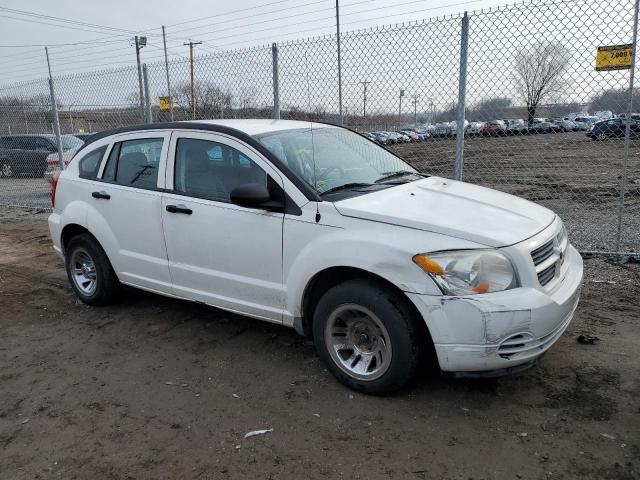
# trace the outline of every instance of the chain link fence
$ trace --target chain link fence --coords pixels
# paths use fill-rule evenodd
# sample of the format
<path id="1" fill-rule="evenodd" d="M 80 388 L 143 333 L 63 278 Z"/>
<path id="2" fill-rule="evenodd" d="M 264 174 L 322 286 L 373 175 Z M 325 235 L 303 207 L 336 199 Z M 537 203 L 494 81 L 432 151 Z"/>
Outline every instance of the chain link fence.
<path id="1" fill-rule="evenodd" d="M 522 196 L 551 208 L 564 219 L 573 241 L 582 251 L 630 253 L 640 250 L 640 156 L 639 125 L 629 119 L 631 94 L 640 112 L 640 90 L 630 89 L 630 70 L 596 71 L 595 64 L 597 47 L 633 44 L 635 0 L 545 0 L 421 21 L 343 33 L 340 37 L 341 67 L 339 72 L 337 36 L 324 36 L 241 50 L 221 51 L 195 57 L 193 95 L 189 59 L 146 64 L 148 97 L 141 100 L 136 67 L 53 77 L 62 134 L 87 133 L 150 121 L 232 118 L 280 118 L 340 123 L 366 134 L 426 173 L 453 178 L 458 172 L 463 180 Z M 50 151 L 8 144 L 24 134 L 51 137 L 53 130 L 48 80 L 42 79 L 0 87 L 0 204 L 48 209 L 47 171 L 57 168 L 57 156 Z M 171 96 L 172 109 L 160 109 L 160 98 Z"/>

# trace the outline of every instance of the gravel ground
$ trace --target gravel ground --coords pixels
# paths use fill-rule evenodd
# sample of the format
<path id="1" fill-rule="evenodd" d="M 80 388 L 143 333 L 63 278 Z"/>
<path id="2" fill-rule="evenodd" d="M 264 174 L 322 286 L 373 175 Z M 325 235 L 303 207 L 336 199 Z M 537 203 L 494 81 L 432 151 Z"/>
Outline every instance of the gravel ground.
<path id="1" fill-rule="evenodd" d="M 334 381 L 317 358 L 311 342 L 286 329 L 195 304 L 128 289 L 116 306 L 95 308 L 79 304 L 68 285 L 61 260 L 52 253 L 45 216 L 6 208 L 0 215 L 0 479 L 228 479 L 232 478 L 315 479 L 363 478 L 454 479 L 640 479 L 640 364 L 637 359 L 640 342 L 640 264 L 617 267 L 602 258 L 587 259 L 583 296 L 572 325 L 537 367 L 516 376 L 492 380 L 455 380 L 424 372 L 412 385 L 393 397 L 375 398 L 351 392 Z M 580 333 L 599 337 L 595 345 L 576 342 Z M 244 434 L 255 429 L 274 429 L 269 433 L 245 439 Z"/>

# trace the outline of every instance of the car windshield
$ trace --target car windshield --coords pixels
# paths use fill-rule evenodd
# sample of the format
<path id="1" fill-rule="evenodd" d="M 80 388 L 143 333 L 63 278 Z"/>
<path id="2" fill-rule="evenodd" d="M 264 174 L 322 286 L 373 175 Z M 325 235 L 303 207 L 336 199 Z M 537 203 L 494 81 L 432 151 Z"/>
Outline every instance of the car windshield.
<path id="1" fill-rule="evenodd" d="M 62 147 L 64 151 L 81 147 L 84 143 L 82 140 L 72 135 L 62 135 L 61 137 Z"/>
<path id="2" fill-rule="evenodd" d="M 418 179 L 420 175 L 415 169 L 391 153 L 362 136 L 343 128 L 321 127 L 320 128 L 287 130 L 259 135 L 255 137 L 280 160 L 295 172 L 320 194 L 358 188 L 358 193 L 364 193 L 363 187 L 370 185 L 378 189 L 384 185 L 389 186 Z"/>

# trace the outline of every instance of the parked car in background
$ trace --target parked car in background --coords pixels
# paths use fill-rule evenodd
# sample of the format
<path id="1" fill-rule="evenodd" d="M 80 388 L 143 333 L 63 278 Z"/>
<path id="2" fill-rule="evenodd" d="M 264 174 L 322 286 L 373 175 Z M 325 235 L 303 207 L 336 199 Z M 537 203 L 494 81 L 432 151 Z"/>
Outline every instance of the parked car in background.
<path id="1" fill-rule="evenodd" d="M 366 394 L 387 394 L 402 388 L 429 358 L 443 371 L 463 376 L 496 376 L 532 367 L 568 328 L 577 306 L 583 274 L 582 258 L 570 243 L 561 219 L 551 210 L 515 196 L 466 183 L 422 174 L 392 153 L 343 128 L 310 122 L 259 120 L 222 120 L 170 123 L 124 128 L 94 136 L 54 180 L 51 190 L 52 212 L 47 221 L 55 250 L 63 259 L 69 282 L 79 300 L 91 306 L 113 303 L 122 284 L 219 308 L 285 326 L 312 337 L 318 353 L 331 373 L 342 383 Z"/>
<path id="2" fill-rule="evenodd" d="M 506 134 L 510 136 L 522 135 L 526 135 L 528 132 L 528 127 L 525 121 L 521 119 L 510 119 L 505 121 L 507 124 Z"/>
<path id="3" fill-rule="evenodd" d="M 481 135 L 488 137 L 489 136 L 502 136 L 506 135 L 507 127 L 503 120 L 497 120 L 486 122 Z"/>
<path id="4" fill-rule="evenodd" d="M 613 118 L 613 112 L 609 110 L 604 110 L 606 111 L 598 111 L 594 112 L 593 116 L 597 118 L 597 121 L 604 121 Z"/>
<path id="5" fill-rule="evenodd" d="M 452 134 L 451 125 L 445 122 L 441 122 L 433 125 L 430 132 L 433 137 L 442 138 L 450 137 Z"/>
<path id="6" fill-rule="evenodd" d="M 404 130 L 400 130 L 402 131 L 400 132 L 409 137 L 410 141 L 414 143 L 422 141 L 422 139 L 415 131 L 406 129 Z"/>
<path id="7" fill-rule="evenodd" d="M 587 116 L 577 116 L 572 120 L 575 126 L 576 130 L 588 131 L 591 127 L 597 120 L 597 117 Z"/>
<path id="8" fill-rule="evenodd" d="M 485 124 L 484 122 L 470 122 L 467 128 L 466 133 L 467 135 L 472 136 L 477 136 L 481 135 Z"/>
<path id="9" fill-rule="evenodd" d="M 633 120 L 628 120 L 620 118 L 614 118 L 604 121 L 595 123 L 587 133 L 588 137 L 594 140 L 605 140 L 609 138 L 623 138 L 626 134 L 626 126 L 629 122 L 631 136 L 636 137 L 640 134 L 640 122 Z"/>
<path id="10" fill-rule="evenodd" d="M 551 122 L 559 126 L 563 132 L 572 132 L 578 129 L 574 122 L 570 120 L 557 118 L 558 119 L 552 119 Z"/>
<path id="11" fill-rule="evenodd" d="M 547 121 L 538 122 L 534 123 L 528 127 L 528 132 L 532 134 L 545 134 L 558 133 L 562 131 L 562 128 L 558 125 Z"/>
<path id="12" fill-rule="evenodd" d="M 421 141 L 423 141 L 427 140 L 430 136 L 429 132 L 428 131 L 425 127 L 420 127 L 415 130 L 416 134 L 420 137 Z"/>
<path id="13" fill-rule="evenodd" d="M 25 135 L 0 136 L 0 177 L 14 177 L 18 176 L 37 177 L 43 177 L 46 169 L 46 158 L 52 153 L 57 152 L 55 136 L 49 135 L 23 134 Z M 63 152 L 79 148 L 85 142 L 72 135 L 61 135 Z"/>
<path id="14" fill-rule="evenodd" d="M 389 145 L 395 143 L 395 141 L 389 136 L 387 132 L 384 132 L 380 131 L 378 132 L 373 132 L 373 134 L 376 140 L 375 140 L 377 144 L 384 145 Z"/>
<path id="15" fill-rule="evenodd" d="M 360 134 L 362 135 L 366 138 L 372 141 L 376 142 L 376 136 L 372 133 L 368 132 L 364 132 Z"/>
<path id="16" fill-rule="evenodd" d="M 48 155 L 45 159 L 45 163 L 44 178 L 50 183 L 53 176 L 56 172 L 60 172 L 62 168 L 60 164 L 58 151 Z M 64 150 L 63 153 L 63 162 L 66 167 L 80 147 Z"/>

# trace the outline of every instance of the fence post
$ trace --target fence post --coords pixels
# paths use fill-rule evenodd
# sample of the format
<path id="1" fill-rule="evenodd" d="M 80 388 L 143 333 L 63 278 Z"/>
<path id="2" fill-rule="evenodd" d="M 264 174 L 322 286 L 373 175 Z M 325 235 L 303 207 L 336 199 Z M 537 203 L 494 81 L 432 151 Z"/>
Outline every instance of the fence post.
<path id="1" fill-rule="evenodd" d="M 61 169 L 65 169 L 63 158 L 63 152 L 61 139 L 59 119 L 58 115 L 57 106 L 54 89 L 53 79 L 51 74 L 51 70 L 48 52 L 48 48 L 45 46 L 45 51 L 46 55 L 49 77 L 50 97 L 52 106 L 53 124 L 54 132 L 56 139 L 56 145 L 58 153 L 59 162 Z"/>
<path id="2" fill-rule="evenodd" d="M 465 127 L 464 129 L 465 115 L 466 87 L 467 75 L 468 40 L 469 24 L 468 13 L 465 11 L 462 19 L 461 30 L 460 64 L 459 73 L 459 87 L 456 120 L 456 154 L 454 178 L 461 181 L 462 177 L 464 162 L 464 145 Z"/>
<path id="3" fill-rule="evenodd" d="M 143 64 L 143 73 L 144 95 L 144 109 L 145 123 L 152 123 L 152 119 L 150 101 L 148 74 L 147 65 Z"/>
<path id="4" fill-rule="evenodd" d="M 278 48 L 276 43 L 272 43 L 272 56 L 273 78 L 273 108 L 272 117 L 275 121 L 280 119 L 280 112 L 279 89 L 279 78 L 278 55 Z"/>
<path id="5" fill-rule="evenodd" d="M 339 118 L 339 124 L 342 125 L 344 124 L 343 112 L 342 95 L 342 82 L 341 59 L 341 46 L 340 29 L 339 6 L 339 0 L 336 0 L 336 4 L 335 8 L 336 12 L 336 29 L 337 51 L 338 87 Z"/>
<path id="6" fill-rule="evenodd" d="M 633 111 L 633 101 L 637 43 L 638 16 L 639 10 L 639 0 L 636 0 L 634 7 L 634 18 L 633 27 L 632 48 L 631 65 L 629 79 L 628 108 L 626 118 L 623 159 L 622 166 L 622 175 L 620 189 L 620 194 L 618 212 L 618 221 L 616 239 L 616 252 L 622 253 L 622 222 L 624 210 L 624 206 L 627 184 L 628 166 L 630 143 L 630 137 L 631 115 Z"/>

